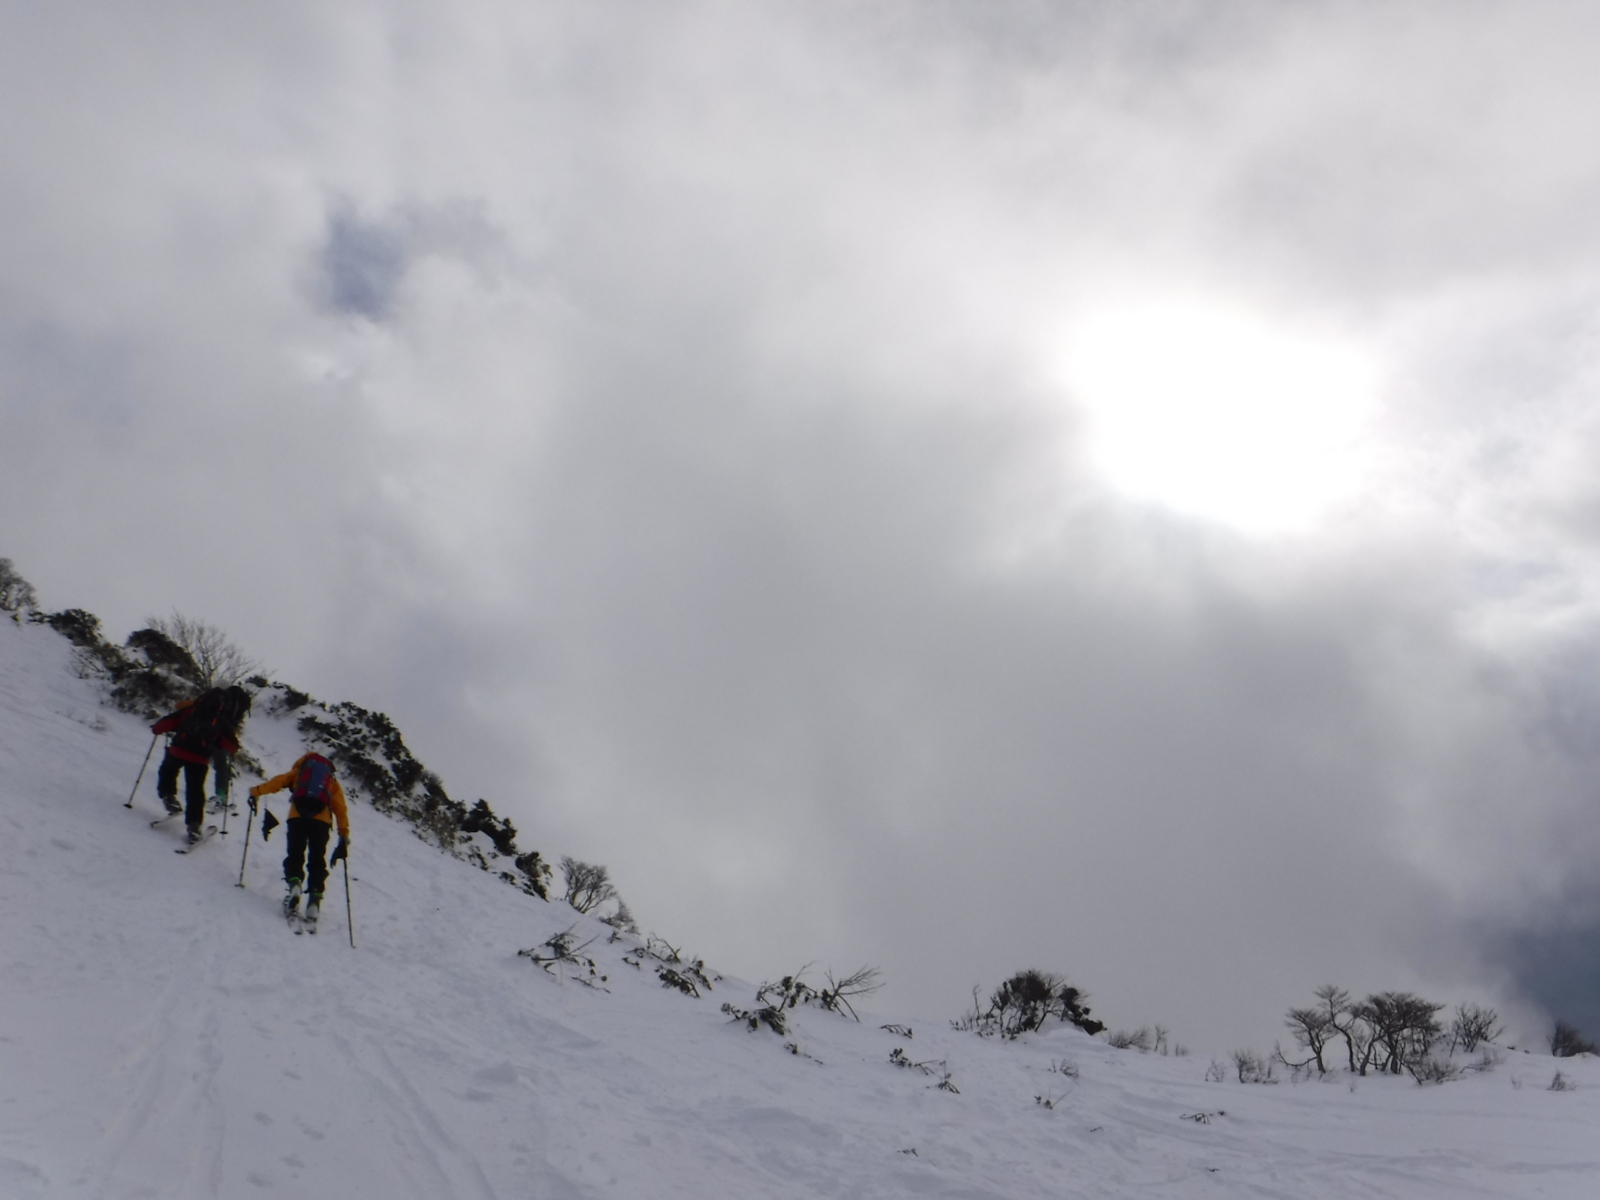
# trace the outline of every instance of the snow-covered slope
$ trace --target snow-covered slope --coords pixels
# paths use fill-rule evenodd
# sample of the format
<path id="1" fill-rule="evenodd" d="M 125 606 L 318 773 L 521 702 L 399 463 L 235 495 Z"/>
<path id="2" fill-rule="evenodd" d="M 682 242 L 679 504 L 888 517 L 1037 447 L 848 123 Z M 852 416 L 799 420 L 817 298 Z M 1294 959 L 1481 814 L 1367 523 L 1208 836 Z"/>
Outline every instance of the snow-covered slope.
<path id="1" fill-rule="evenodd" d="M 348 944 L 338 876 L 317 938 L 291 936 L 277 914 L 282 837 L 252 843 L 246 888 L 238 888 L 242 823 L 187 857 L 173 854 L 179 833 L 147 826 L 156 809 L 151 768 L 132 813 L 121 806 L 151 738 L 139 721 L 100 706 L 94 686 L 71 674 L 71 646 L 45 627 L 0 624 L 0 1197 L 327 1198 L 973 1197 L 1593 1197 L 1600 1194 L 1600 1070 L 1595 1062 L 1509 1054 L 1498 1069 L 1437 1088 L 1378 1077 L 1269 1087 L 1205 1082 L 1208 1055 L 1174 1059 L 1114 1050 L 1068 1027 L 1010 1044 L 955 1032 L 943 1021 L 887 1014 L 855 1023 L 815 1008 L 797 1011 L 790 1041 L 729 1022 L 719 1004 L 752 1005 L 753 985 L 727 978 L 699 1000 L 662 987 L 652 971 L 623 961 L 634 945 L 561 904 L 546 904 L 424 844 L 406 826 L 358 805 L 353 813 L 356 950 Z M 607 979 L 604 992 L 554 978 L 516 952 L 576 924 Z M 254 717 L 246 739 L 268 768 L 286 767 L 299 748 L 293 725 Z M 895 1049 L 917 1062 L 944 1062 L 958 1093 L 937 1088 L 941 1076 L 890 1064 Z M 878 1027 L 898 1020 L 914 1027 L 910 1041 Z M 1557 1068 L 1577 1089 L 1547 1090 Z"/>

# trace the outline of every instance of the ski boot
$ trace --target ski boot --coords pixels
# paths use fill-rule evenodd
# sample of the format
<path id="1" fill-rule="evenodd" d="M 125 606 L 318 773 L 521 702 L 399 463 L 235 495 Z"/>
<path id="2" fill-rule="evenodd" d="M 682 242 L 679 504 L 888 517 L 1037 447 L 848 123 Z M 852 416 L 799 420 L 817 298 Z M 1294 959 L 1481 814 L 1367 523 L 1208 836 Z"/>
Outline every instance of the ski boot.
<path id="1" fill-rule="evenodd" d="M 288 891 L 283 901 L 283 913 L 285 918 L 292 921 L 298 917 L 301 894 L 301 881 L 296 878 L 288 880 Z"/>
<path id="2" fill-rule="evenodd" d="M 202 826 L 198 825 L 188 825 L 186 836 L 187 844 L 192 846 L 200 842 L 204 836 L 204 830 Z"/>
<path id="3" fill-rule="evenodd" d="M 172 816 L 176 816 L 184 811 L 184 805 L 174 796 L 161 796 L 167 813 Z"/>
<path id="4" fill-rule="evenodd" d="M 320 911 L 320 905 L 322 897 L 321 893 L 313 892 L 308 894 L 306 907 L 304 912 L 303 925 L 306 933 L 315 935 L 317 929 L 317 923 Z"/>

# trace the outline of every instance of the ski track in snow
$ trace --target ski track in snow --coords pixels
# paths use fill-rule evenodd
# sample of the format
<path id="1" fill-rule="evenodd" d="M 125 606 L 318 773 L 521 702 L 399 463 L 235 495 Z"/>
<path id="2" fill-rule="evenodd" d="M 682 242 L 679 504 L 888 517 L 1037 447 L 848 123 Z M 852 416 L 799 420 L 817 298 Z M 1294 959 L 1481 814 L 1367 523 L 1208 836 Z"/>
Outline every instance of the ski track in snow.
<path id="1" fill-rule="evenodd" d="M 146 824 L 157 812 L 153 758 L 132 812 L 121 808 L 150 738 L 140 721 L 100 705 L 95 685 L 73 675 L 71 646 L 49 629 L 0 620 L 0 992 L 0 1199 L 167 1200 L 285 1196 L 436 1200 L 813 1197 L 1027 1200 L 1032 1197 L 1458 1200 L 1600 1196 L 1600 1063 L 1507 1052 L 1498 1069 L 1438 1088 L 1376 1077 L 1262 1087 L 1204 1082 L 1209 1055 L 1177 1059 L 1115 1051 L 1068 1028 L 1004 1044 L 892 1013 L 855 1023 L 814 1009 L 793 1013 L 790 1039 L 744 1031 L 718 1011 L 724 999 L 750 1008 L 755 987 L 730 978 L 693 1000 L 621 960 L 632 944 L 563 905 L 542 903 L 420 842 L 409 827 L 353 805 L 356 951 L 347 942 L 342 874 L 332 873 L 318 936 L 294 938 L 280 915 L 282 836 L 252 842 L 246 889 L 236 888 L 245 821 L 185 857 L 170 853 L 181 834 Z M 575 924 L 607 979 L 605 993 L 551 976 L 515 953 Z M 245 741 L 269 770 L 283 770 L 302 748 L 292 723 L 253 716 Z M 888 1064 L 896 1046 L 916 1061 L 947 1062 L 960 1095 L 936 1090 L 937 1078 Z M 914 1025 L 910 1042 L 877 1028 L 880 1020 Z M 1049 1069 L 1064 1058 L 1080 1068 L 1076 1081 Z M 1547 1090 L 1558 1068 L 1577 1090 Z"/>

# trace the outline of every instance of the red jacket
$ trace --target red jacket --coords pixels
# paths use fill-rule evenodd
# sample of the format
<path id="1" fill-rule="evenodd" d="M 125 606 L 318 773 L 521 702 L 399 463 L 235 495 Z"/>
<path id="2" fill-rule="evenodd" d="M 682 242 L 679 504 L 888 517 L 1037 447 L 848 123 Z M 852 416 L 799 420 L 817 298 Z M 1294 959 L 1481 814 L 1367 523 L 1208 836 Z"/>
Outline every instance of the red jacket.
<path id="1" fill-rule="evenodd" d="M 198 697 L 181 705 L 173 712 L 165 716 L 150 727 L 155 734 L 173 733 L 178 729 L 187 713 L 197 701 Z M 171 743 L 167 748 L 167 754 L 186 762 L 209 763 L 213 756 Z M 225 733 L 218 740 L 218 747 L 230 755 L 236 754 L 239 748 L 237 740 L 230 734 Z"/>

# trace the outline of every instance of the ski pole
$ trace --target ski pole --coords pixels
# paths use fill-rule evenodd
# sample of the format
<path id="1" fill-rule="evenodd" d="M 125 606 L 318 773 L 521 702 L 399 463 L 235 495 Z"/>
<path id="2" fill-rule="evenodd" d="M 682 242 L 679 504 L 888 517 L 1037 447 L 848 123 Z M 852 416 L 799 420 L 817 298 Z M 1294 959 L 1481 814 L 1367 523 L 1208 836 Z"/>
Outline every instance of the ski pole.
<path id="1" fill-rule="evenodd" d="M 353 913 L 351 900 L 348 850 L 348 846 L 343 861 L 346 896 L 347 900 L 347 924 L 351 948 L 355 948 L 353 929 Z"/>
<path id="2" fill-rule="evenodd" d="M 124 807 L 131 808 L 140 783 L 160 734 L 155 734 L 142 764 L 129 798 Z"/>
<path id="3" fill-rule="evenodd" d="M 226 836 L 228 819 L 231 809 L 230 789 L 231 781 L 231 768 L 225 757 L 215 754 L 213 761 L 213 773 L 217 791 L 216 797 L 222 804 L 223 816 L 220 832 L 220 836 Z"/>
<path id="4" fill-rule="evenodd" d="M 241 867 L 239 881 L 235 886 L 244 887 L 245 868 L 250 842 L 250 835 L 253 824 L 253 820 L 255 813 L 255 805 L 253 802 L 250 807 L 250 816 L 247 822 L 247 830 L 244 842 L 244 849 L 241 859 Z"/>

